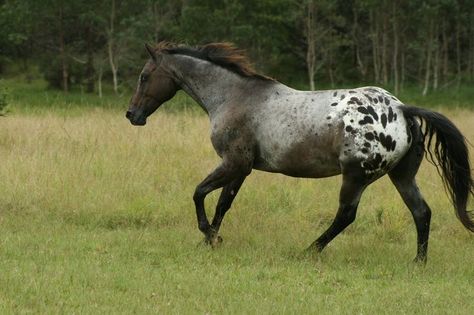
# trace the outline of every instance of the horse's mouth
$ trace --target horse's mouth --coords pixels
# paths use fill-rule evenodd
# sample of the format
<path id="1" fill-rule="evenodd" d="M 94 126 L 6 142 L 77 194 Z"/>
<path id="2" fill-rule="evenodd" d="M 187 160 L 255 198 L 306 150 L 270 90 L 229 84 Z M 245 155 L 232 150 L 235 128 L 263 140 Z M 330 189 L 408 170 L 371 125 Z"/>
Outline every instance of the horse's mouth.
<path id="1" fill-rule="evenodd" d="M 135 120 L 130 119 L 131 124 L 135 126 L 142 126 L 146 125 L 146 117 L 145 119 Z"/>

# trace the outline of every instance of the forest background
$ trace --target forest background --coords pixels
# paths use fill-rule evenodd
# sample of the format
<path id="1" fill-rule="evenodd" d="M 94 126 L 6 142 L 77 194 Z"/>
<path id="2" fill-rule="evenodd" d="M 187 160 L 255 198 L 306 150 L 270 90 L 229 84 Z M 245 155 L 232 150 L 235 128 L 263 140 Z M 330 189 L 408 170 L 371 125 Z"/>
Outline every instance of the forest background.
<path id="1" fill-rule="evenodd" d="M 134 88 L 138 74 L 147 56 L 142 44 L 165 40 L 191 45 L 197 45 L 219 41 L 229 41 L 246 50 L 257 70 L 296 88 L 305 89 L 318 89 L 348 85 L 381 85 L 396 93 L 412 87 L 423 96 L 437 90 L 457 90 L 474 82 L 474 1 L 464 0 L 309 0 L 305 1 L 287 0 L 158 0 L 110 1 L 16 0 L 2 0 L 0 6 L 0 75 L 3 79 L 21 74 L 27 82 L 40 78 L 46 80 L 50 88 L 102 94 L 106 85 L 116 94 L 126 93 Z"/>

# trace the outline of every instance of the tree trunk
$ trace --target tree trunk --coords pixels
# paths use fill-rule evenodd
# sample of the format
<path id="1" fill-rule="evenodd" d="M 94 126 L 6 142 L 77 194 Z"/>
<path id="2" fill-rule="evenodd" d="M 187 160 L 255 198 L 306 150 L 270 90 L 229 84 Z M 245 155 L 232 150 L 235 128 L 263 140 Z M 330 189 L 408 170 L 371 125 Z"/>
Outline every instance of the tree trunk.
<path id="1" fill-rule="evenodd" d="M 456 73 L 457 88 L 459 89 L 461 82 L 462 73 L 461 70 L 461 55 L 460 40 L 461 26 L 458 17 L 456 27 L 456 63 L 457 75 Z"/>
<path id="2" fill-rule="evenodd" d="M 371 30 L 372 48 L 373 69 L 374 71 L 374 80 L 377 84 L 378 83 L 380 82 L 379 77 L 379 70 L 378 53 L 379 55 L 378 48 L 378 25 L 376 20 L 374 16 L 374 11 L 370 9 L 370 16 L 369 14 Z"/>
<path id="3" fill-rule="evenodd" d="M 305 28 L 307 45 L 306 58 L 307 69 L 310 88 L 313 92 L 315 89 L 315 84 L 314 79 L 316 67 L 316 39 L 315 24 L 316 6 L 314 0 L 310 0 L 307 5 L 306 12 L 306 22 Z"/>
<path id="4" fill-rule="evenodd" d="M 153 20 L 154 28 L 154 32 L 153 36 L 156 43 L 159 42 L 160 22 L 161 21 L 160 16 L 159 9 L 160 11 L 160 4 L 157 2 L 151 4 L 152 8 Z"/>
<path id="5" fill-rule="evenodd" d="M 103 72 L 102 63 L 99 67 L 98 72 L 98 78 L 97 76 L 98 82 L 98 93 L 100 98 L 102 98 L 103 94 L 102 89 L 102 82 Z"/>
<path id="6" fill-rule="evenodd" d="M 423 96 L 426 96 L 427 92 L 428 92 L 430 79 L 431 75 L 431 61 L 432 57 L 433 35 L 433 18 L 431 18 L 429 23 L 428 40 L 426 54 L 426 63 L 425 72 L 424 87 L 422 93 Z"/>
<path id="7" fill-rule="evenodd" d="M 113 78 L 113 87 L 115 94 L 118 94 L 118 67 L 116 61 L 116 59 L 114 53 L 114 28 L 116 9 L 115 4 L 115 0 L 112 0 L 109 29 L 108 36 L 108 48 L 107 46 L 108 53 L 108 57 L 111 70 Z"/>
<path id="8" fill-rule="evenodd" d="M 388 79 L 387 58 L 387 41 L 388 43 L 387 36 L 388 31 L 387 28 L 387 19 L 385 15 L 384 14 L 383 24 L 382 45 L 382 59 L 381 57 L 382 62 L 382 66 L 383 84 L 386 85 L 388 84 Z"/>
<path id="9" fill-rule="evenodd" d="M 68 92 L 69 91 L 69 87 L 68 83 L 69 79 L 69 75 L 68 68 L 65 44 L 64 33 L 64 15 L 62 3 L 61 2 L 59 9 L 59 52 L 61 63 L 62 85 L 63 90 L 64 92 Z"/>
<path id="10" fill-rule="evenodd" d="M 439 39 L 439 27 L 437 23 L 436 28 L 434 34 L 435 34 L 434 39 L 434 44 L 435 53 L 433 65 L 433 90 L 437 90 L 438 88 L 439 79 L 440 59 L 440 47 L 438 37 Z"/>
<path id="11" fill-rule="evenodd" d="M 86 73 L 86 89 L 87 93 L 93 93 L 94 91 L 94 58 L 93 53 L 92 36 L 92 31 L 90 26 L 88 27 L 87 28 L 87 47 L 86 45 L 87 52 Z"/>
<path id="12" fill-rule="evenodd" d="M 469 39 L 469 45 L 470 49 L 469 50 L 470 68 L 469 73 L 469 77 L 471 81 L 474 79 L 474 23 L 473 18 L 474 20 L 474 13 L 473 16 L 471 19 L 471 27 Z"/>
<path id="13" fill-rule="evenodd" d="M 400 77 L 401 75 L 400 84 L 400 90 L 403 90 L 404 88 L 405 81 L 406 75 L 406 61 L 405 52 L 406 51 L 402 50 L 401 55 L 401 72 Z"/>
<path id="14" fill-rule="evenodd" d="M 359 71 L 364 81 L 367 73 L 367 70 L 363 62 L 361 57 L 359 43 L 358 39 L 359 29 L 358 18 L 359 20 L 358 14 L 358 10 L 356 6 L 355 4 L 353 7 L 353 25 L 352 29 L 353 47 L 354 47 L 356 63 Z M 332 56 L 331 54 L 331 58 L 332 60 Z"/>
<path id="15" fill-rule="evenodd" d="M 397 95 L 399 91 L 399 76 L 398 61 L 399 45 L 399 41 L 397 14 L 397 5 L 396 1 L 393 1 L 392 11 L 393 15 L 392 17 L 393 23 L 393 33 L 394 37 L 393 50 L 393 59 L 392 66 L 393 70 L 394 90 L 394 91 Z"/>
<path id="16" fill-rule="evenodd" d="M 443 21 L 442 26 L 442 45 L 443 61 L 442 72 L 443 80 L 446 81 L 448 77 L 449 73 L 449 56 L 448 41 L 448 37 L 446 31 L 447 25 L 445 21 Z"/>

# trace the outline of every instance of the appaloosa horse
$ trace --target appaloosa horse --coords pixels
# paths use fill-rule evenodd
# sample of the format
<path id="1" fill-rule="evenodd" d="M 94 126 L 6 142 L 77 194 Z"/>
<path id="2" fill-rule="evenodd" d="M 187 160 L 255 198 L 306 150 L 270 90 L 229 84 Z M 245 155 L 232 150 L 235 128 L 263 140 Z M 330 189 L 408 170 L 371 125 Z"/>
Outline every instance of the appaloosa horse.
<path id="1" fill-rule="evenodd" d="M 295 90 L 268 77 L 255 73 L 242 51 L 227 43 L 216 43 L 193 48 L 167 43 L 160 43 L 155 48 L 145 45 L 151 57 L 140 74 L 137 90 L 131 101 L 126 116 L 133 125 L 145 125 L 148 116 L 181 89 L 191 96 L 209 115 L 212 131 L 210 140 L 223 162 L 197 186 L 194 196 L 198 225 L 210 245 L 221 241 L 218 232 L 225 213 L 230 207 L 243 182 L 253 169 L 284 174 L 295 177 L 320 178 L 342 174 L 342 185 L 339 196 L 339 208 L 333 223 L 309 248 L 319 252 L 355 219 L 358 204 L 365 187 L 387 173 L 414 217 L 417 233 L 417 253 L 415 261 L 426 262 L 431 212 L 416 184 L 415 177 L 425 151 L 435 157 L 459 219 L 467 229 L 474 232 L 474 223 L 466 209 L 468 197 L 473 191 L 468 151 L 463 135 L 445 116 L 431 111 L 405 105 L 384 89 L 376 87 L 317 91 L 313 92 Z M 222 187 L 215 215 L 210 225 L 205 212 L 204 201 L 207 193 Z"/>

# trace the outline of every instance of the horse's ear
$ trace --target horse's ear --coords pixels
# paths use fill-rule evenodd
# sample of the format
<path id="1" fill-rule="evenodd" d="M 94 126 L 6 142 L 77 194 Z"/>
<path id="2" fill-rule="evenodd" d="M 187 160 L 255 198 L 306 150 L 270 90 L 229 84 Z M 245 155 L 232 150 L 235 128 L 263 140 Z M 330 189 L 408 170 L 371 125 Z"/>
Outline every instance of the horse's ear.
<path id="1" fill-rule="evenodd" d="M 145 47 L 150 56 L 153 60 L 156 64 L 158 60 L 157 55 L 154 49 L 147 43 L 145 43 Z"/>

